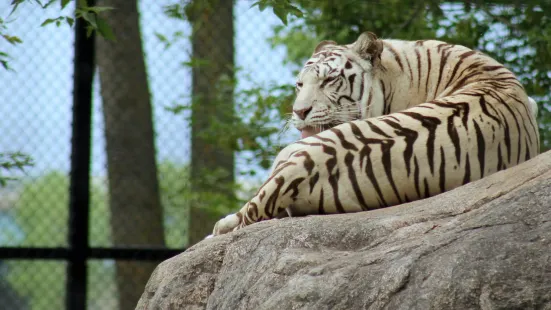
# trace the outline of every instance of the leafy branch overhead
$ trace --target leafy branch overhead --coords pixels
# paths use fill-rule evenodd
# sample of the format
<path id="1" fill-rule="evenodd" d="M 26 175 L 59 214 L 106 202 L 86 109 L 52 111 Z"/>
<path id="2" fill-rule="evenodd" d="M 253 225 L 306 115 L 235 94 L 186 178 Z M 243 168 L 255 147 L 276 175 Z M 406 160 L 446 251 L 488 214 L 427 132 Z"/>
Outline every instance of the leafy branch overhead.
<path id="1" fill-rule="evenodd" d="M 431 0 L 415 3 L 405 0 L 393 0 L 384 5 L 374 4 L 370 1 L 346 0 L 333 1 L 325 0 L 264 0 L 255 2 L 260 8 L 272 7 L 280 11 L 290 5 L 295 6 L 303 13 L 300 22 L 291 22 L 286 26 L 280 25 L 275 27 L 275 34 L 271 39 L 272 47 L 285 47 L 287 53 L 286 64 L 291 64 L 298 70 L 311 54 L 311 48 L 320 41 L 330 39 L 342 44 L 353 42 L 363 31 L 372 31 L 380 37 L 408 40 L 415 40 L 432 38 L 477 49 L 496 59 L 514 72 L 530 95 L 539 103 L 539 122 L 542 151 L 551 149 L 551 107 L 548 103 L 551 97 L 551 19 L 548 14 L 551 10 L 551 1 L 528 1 L 523 3 L 516 1 L 470 1 L 466 0 L 442 1 Z"/>
<path id="2" fill-rule="evenodd" d="M 15 152 L 1 153 L 0 151 L 0 188 L 6 186 L 8 181 L 14 180 L 14 178 L 12 177 L 5 176 L 5 173 L 9 171 L 16 170 L 23 171 L 27 167 L 33 166 L 34 163 L 30 156 L 27 155 L 20 152 Z"/>
<path id="3" fill-rule="evenodd" d="M 52 24 L 59 26 L 66 23 L 70 27 L 74 26 L 75 19 L 82 18 L 86 23 L 88 37 L 95 31 L 101 36 L 107 40 L 116 41 L 113 31 L 104 18 L 100 17 L 101 13 L 113 9 L 112 7 L 88 6 L 87 0 L 77 0 L 74 16 L 66 16 L 62 15 L 57 17 L 45 19 L 40 26 L 46 26 Z M 47 1 L 35 0 L 12 0 L 11 6 L 11 10 L 7 18 L 11 18 L 16 12 L 20 5 L 27 3 L 32 3 L 39 6 L 43 9 L 50 8 L 54 3 L 59 3 L 60 11 L 64 10 L 73 0 L 51 0 Z M 0 37 L 12 45 L 16 45 L 23 42 L 20 37 L 8 33 L 7 21 L 0 16 Z M 6 51 L 0 50 L 0 65 L 6 70 L 11 70 L 9 63 L 10 56 Z"/>
<path id="4" fill-rule="evenodd" d="M 75 10 L 75 18 L 81 18 L 86 21 L 87 27 L 87 33 L 89 37 L 93 31 L 97 31 L 103 38 L 110 40 L 117 41 L 111 28 L 107 23 L 104 18 L 100 17 L 100 13 L 114 9 L 113 7 L 88 6 L 87 1 L 83 0 L 79 0 Z M 58 16 L 60 17 L 46 19 L 40 26 L 44 26 L 55 23 L 56 26 L 60 26 L 64 20 L 71 28 L 74 23 L 74 18 L 67 16 Z M 61 10 L 62 10 L 72 1 L 70 0 L 60 0 Z M 59 0 L 51 0 L 41 7 L 45 8 L 58 1 Z M 36 0 L 39 4 L 41 4 L 40 1 Z"/>
<path id="5" fill-rule="evenodd" d="M 287 16 L 290 15 L 300 18 L 303 17 L 303 12 L 296 6 L 292 5 L 289 0 L 260 0 L 256 2 L 250 7 L 258 6 L 260 11 L 264 11 L 268 7 L 272 7 L 274 14 L 283 22 L 286 26 L 288 22 Z"/>
<path id="6" fill-rule="evenodd" d="M 0 37 L 1 37 L 10 44 L 12 45 L 16 45 L 22 43 L 22 41 L 19 37 L 10 35 L 6 33 L 6 26 L 4 21 L 1 17 L 0 20 Z M 10 68 L 8 61 L 10 58 L 9 54 L 3 51 L 0 51 L 0 63 L 5 70 L 11 70 L 11 66 Z"/>

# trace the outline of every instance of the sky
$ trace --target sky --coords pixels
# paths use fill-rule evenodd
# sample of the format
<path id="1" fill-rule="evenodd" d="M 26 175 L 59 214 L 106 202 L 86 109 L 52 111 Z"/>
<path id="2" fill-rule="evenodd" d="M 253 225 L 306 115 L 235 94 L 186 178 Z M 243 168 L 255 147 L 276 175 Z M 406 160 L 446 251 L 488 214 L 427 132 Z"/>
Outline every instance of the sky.
<path id="1" fill-rule="evenodd" d="M 24 43 L 12 47 L 4 41 L 0 41 L 0 50 L 5 51 L 12 56 L 10 64 L 16 72 L 0 71 L 0 152 L 19 151 L 32 155 L 36 165 L 27 172 L 33 176 L 38 176 L 53 170 L 69 171 L 71 129 L 73 37 L 73 30 L 66 25 L 39 27 L 44 20 L 62 15 L 71 15 L 73 7 L 68 7 L 62 12 L 56 7 L 44 10 L 30 3 L 19 7 L 15 15 L 9 18 L 8 33 L 20 37 Z M 189 161 L 190 155 L 189 130 L 183 116 L 174 114 L 164 109 L 177 101 L 181 103 L 191 93 L 191 72 L 181 66 L 181 62 L 189 60 L 190 43 L 184 40 L 166 50 L 154 33 L 161 33 L 169 37 L 177 30 L 189 35 L 191 29 L 187 23 L 165 17 L 162 10 L 164 6 L 176 1 L 141 0 L 139 7 L 141 15 L 141 27 L 153 107 L 158 162 L 165 160 L 181 163 Z M 262 12 L 251 6 L 254 1 L 237 0 L 234 13 L 236 65 L 255 77 L 257 82 L 264 83 L 275 81 L 293 84 L 292 68 L 282 65 L 285 53 L 284 48 L 272 49 L 266 39 L 273 34 L 272 27 L 282 23 L 269 9 Z M 96 176 L 105 175 L 105 158 L 102 115 L 98 84 L 96 79 L 93 104 L 92 173 Z M 9 1 L 3 1 L 0 5 L 0 17 L 6 17 L 10 11 Z M 289 141 L 298 138 L 298 131 L 289 131 Z M 241 83 L 238 87 L 248 87 L 247 83 Z"/>

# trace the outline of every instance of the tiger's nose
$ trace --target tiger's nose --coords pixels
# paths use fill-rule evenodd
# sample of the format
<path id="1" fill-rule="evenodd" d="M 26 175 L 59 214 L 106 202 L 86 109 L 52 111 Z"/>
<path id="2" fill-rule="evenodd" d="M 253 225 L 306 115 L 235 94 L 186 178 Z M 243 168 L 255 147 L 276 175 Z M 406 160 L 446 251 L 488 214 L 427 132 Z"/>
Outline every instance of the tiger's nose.
<path id="1" fill-rule="evenodd" d="M 305 120 L 305 119 L 310 112 L 311 112 L 312 108 L 313 107 L 308 107 L 308 108 L 297 110 L 293 110 L 293 112 L 297 114 L 297 115 L 301 120 Z"/>

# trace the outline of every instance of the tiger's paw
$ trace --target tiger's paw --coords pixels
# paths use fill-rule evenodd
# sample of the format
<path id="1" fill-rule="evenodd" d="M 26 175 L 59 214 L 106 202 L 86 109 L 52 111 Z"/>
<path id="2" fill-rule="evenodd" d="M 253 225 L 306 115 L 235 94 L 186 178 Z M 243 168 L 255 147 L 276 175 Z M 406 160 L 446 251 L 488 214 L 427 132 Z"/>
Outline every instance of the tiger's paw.
<path id="1" fill-rule="evenodd" d="M 239 226 L 240 222 L 240 217 L 236 214 L 230 214 L 217 222 L 214 227 L 213 232 L 213 236 L 224 234 L 230 232 L 234 230 Z"/>

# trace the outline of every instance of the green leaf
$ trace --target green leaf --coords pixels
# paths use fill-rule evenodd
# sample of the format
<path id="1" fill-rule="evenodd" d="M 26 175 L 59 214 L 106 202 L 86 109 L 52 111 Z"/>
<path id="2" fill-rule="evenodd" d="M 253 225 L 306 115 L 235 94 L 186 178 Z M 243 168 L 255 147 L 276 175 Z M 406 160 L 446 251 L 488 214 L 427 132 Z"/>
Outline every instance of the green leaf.
<path id="1" fill-rule="evenodd" d="M 116 38 L 111 28 L 103 18 L 97 17 L 97 20 L 98 30 L 101 36 L 102 36 L 106 39 L 116 42 Z"/>
<path id="2" fill-rule="evenodd" d="M 274 14 L 282 21 L 284 25 L 287 25 L 287 16 L 288 12 L 285 10 L 279 7 L 274 6 L 273 9 Z"/>
<path id="3" fill-rule="evenodd" d="M 185 62 L 181 62 L 181 66 L 182 65 L 186 67 L 190 67 L 194 68 L 207 66 L 211 64 L 210 63 L 209 60 L 205 59 L 202 59 L 194 57 L 190 59 L 190 61 Z"/>
<path id="4" fill-rule="evenodd" d="M 171 106 L 165 106 L 165 110 L 171 112 L 175 114 L 179 114 L 185 111 L 189 111 L 191 110 L 191 106 L 182 105 L 180 104 L 175 103 Z"/>
<path id="5" fill-rule="evenodd" d="M 303 17 L 304 15 L 302 11 L 298 8 L 297 7 L 292 5 L 288 5 L 287 10 L 288 8 L 288 13 L 297 17 Z"/>
<path id="6" fill-rule="evenodd" d="M 160 42 L 161 40 L 161 42 L 166 44 L 169 43 L 167 37 L 160 33 L 156 32 L 155 31 L 155 36 L 157 37 Z"/>
<path id="7" fill-rule="evenodd" d="M 261 0 L 256 2 L 251 5 L 251 8 L 255 6 L 259 6 L 258 7 L 261 12 L 265 10 L 268 5 L 267 1 L 265 0 Z"/>
<path id="8" fill-rule="evenodd" d="M 115 9 L 112 7 L 103 7 L 95 6 L 93 7 L 88 7 L 85 9 L 89 12 L 93 12 L 97 14 L 107 11 Z"/>
<path id="9" fill-rule="evenodd" d="M 21 43 L 22 43 L 22 41 L 19 37 L 15 36 L 11 36 L 6 34 L 3 34 L 2 37 L 7 40 L 10 44 L 15 45 Z"/>
<path id="10" fill-rule="evenodd" d="M 164 14 L 171 18 L 186 20 L 186 17 L 185 17 L 183 8 L 178 4 L 171 4 L 173 5 L 168 5 L 163 7 L 163 10 Z"/>
<path id="11" fill-rule="evenodd" d="M 4 69 L 8 70 L 12 69 L 9 66 L 7 61 L 5 60 L 0 60 L 0 63 Z"/>
<path id="12" fill-rule="evenodd" d="M 70 17 L 66 17 L 65 19 L 68 25 L 71 27 L 74 25 L 74 19 Z"/>
<path id="13" fill-rule="evenodd" d="M 96 19 L 96 15 L 87 12 L 79 9 L 80 10 L 76 10 L 80 13 L 80 16 L 86 21 L 87 21 L 90 26 L 94 29 L 98 29 L 98 27 Z"/>
<path id="14" fill-rule="evenodd" d="M 172 45 L 172 42 L 164 35 L 160 33 L 156 32 L 155 31 L 155 35 L 160 42 L 164 44 L 164 48 L 167 49 Z"/>
<path id="15" fill-rule="evenodd" d="M 48 8 L 50 5 L 58 1 L 56 0 L 51 0 L 44 5 L 41 7 L 44 9 Z"/>
<path id="16" fill-rule="evenodd" d="M 71 0 L 61 0 L 61 8 L 62 10 L 68 5 Z"/>
<path id="17" fill-rule="evenodd" d="M 16 10 L 20 4 L 21 4 L 26 0 L 13 0 L 11 4 L 13 7 L 11 11 L 8 16 L 11 16 Z"/>
<path id="18" fill-rule="evenodd" d="M 43 27 L 49 24 L 53 23 L 58 19 L 54 19 L 51 18 L 47 19 L 39 26 Z"/>
<path id="19" fill-rule="evenodd" d="M 89 38 L 94 31 L 95 30 L 93 26 L 89 25 L 87 27 L 87 34 L 86 34 L 88 38 Z"/>

